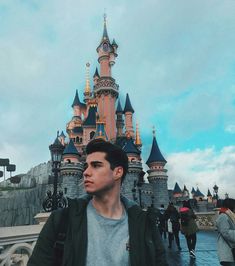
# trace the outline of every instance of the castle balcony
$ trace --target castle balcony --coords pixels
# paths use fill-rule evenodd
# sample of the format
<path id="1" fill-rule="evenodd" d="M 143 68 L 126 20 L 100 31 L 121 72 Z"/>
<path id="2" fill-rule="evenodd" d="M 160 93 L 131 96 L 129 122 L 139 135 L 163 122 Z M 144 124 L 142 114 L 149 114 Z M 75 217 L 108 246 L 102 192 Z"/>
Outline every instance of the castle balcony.
<path id="1" fill-rule="evenodd" d="M 98 97 L 102 94 L 109 95 L 110 93 L 113 97 L 117 97 L 119 93 L 119 86 L 115 83 L 115 79 L 114 79 L 111 77 L 100 77 L 98 80 L 97 84 L 94 87 L 94 92 L 95 96 L 99 96 Z"/>

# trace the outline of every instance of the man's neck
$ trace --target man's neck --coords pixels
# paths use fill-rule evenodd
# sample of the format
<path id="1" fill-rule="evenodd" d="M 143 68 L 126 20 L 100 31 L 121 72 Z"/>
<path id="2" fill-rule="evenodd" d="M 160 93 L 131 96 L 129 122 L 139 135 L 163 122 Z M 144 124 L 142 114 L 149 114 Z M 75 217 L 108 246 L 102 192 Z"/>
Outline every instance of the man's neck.
<path id="1" fill-rule="evenodd" d="M 120 194 L 115 195 L 117 196 L 105 194 L 107 195 L 100 196 L 94 195 L 92 201 L 93 206 L 99 214 L 105 217 L 115 219 L 119 219 L 122 217 L 123 211 L 123 205 L 121 202 L 120 198 Z"/>

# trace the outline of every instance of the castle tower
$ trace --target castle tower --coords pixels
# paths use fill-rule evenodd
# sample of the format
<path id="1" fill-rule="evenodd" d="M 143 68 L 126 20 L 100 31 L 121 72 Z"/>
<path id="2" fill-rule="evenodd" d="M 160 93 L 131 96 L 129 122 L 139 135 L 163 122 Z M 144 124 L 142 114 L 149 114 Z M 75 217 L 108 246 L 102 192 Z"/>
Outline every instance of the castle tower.
<path id="1" fill-rule="evenodd" d="M 83 165 L 79 160 L 80 155 L 79 154 L 74 144 L 73 140 L 70 140 L 63 153 L 62 157 L 62 161 L 60 169 L 61 177 L 63 178 L 63 182 L 62 184 L 64 195 L 69 198 L 76 198 L 79 194 L 79 180 L 81 180 L 83 169 Z"/>
<path id="2" fill-rule="evenodd" d="M 96 79 L 94 89 L 94 95 L 97 100 L 98 106 L 98 110 L 99 116 L 105 124 L 105 129 L 108 139 L 108 140 L 112 140 L 116 138 L 115 110 L 115 103 L 119 93 L 118 90 L 118 86 L 115 82 L 111 75 L 111 68 L 115 63 L 115 59 L 117 56 L 117 44 L 114 42 L 111 44 L 108 36 L 106 22 L 106 14 L 104 17 L 104 24 L 103 35 L 100 43 L 97 49 L 98 57 L 98 61 L 100 65 L 100 77 L 95 76 Z"/>
<path id="3" fill-rule="evenodd" d="M 124 108 L 125 120 L 126 135 L 130 135 L 133 139 L 134 137 L 134 133 L 132 117 L 133 117 L 134 109 L 132 107 L 129 97 L 128 93 L 127 92 L 125 106 Z"/>
<path id="4" fill-rule="evenodd" d="M 196 197 L 195 196 L 196 191 L 195 190 L 193 186 L 191 192 L 192 198 Z"/>
<path id="5" fill-rule="evenodd" d="M 187 188 L 186 189 L 186 185 L 185 184 L 182 192 L 183 192 L 183 197 L 188 198 L 189 198 L 189 192 Z"/>
<path id="6" fill-rule="evenodd" d="M 118 100 L 118 103 L 116 111 L 116 118 L 117 116 L 116 123 L 117 133 L 117 137 L 119 137 L 123 136 L 123 129 L 124 125 L 123 116 L 123 111 L 121 105 L 120 100 Z"/>
<path id="7" fill-rule="evenodd" d="M 212 195 L 209 189 L 208 188 L 207 199 L 208 203 L 212 203 L 213 201 Z"/>
<path id="8" fill-rule="evenodd" d="M 58 138 L 59 138 L 59 140 L 64 147 L 65 145 L 65 139 L 66 137 L 63 131 L 62 131 Z"/>
<path id="9" fill-rule="evenodd" d="M 143 174 L 143 172 L 140 154 L 141 153 L 134 143 L 132 138 L 128 137 L 126 144 L 124 145 L 123 149 L 126 153 L 128 157 L 129 164 L 128 165 L 128 172 L 123 182 L 121 190 L 123 195 L 132 200 L 133 200 L 133 195 L 132 191 L 136 186 Z"/>
<path id="10" fill-rule="evenodd" d="M 155 129 L 153 132 L 153 140 L 150 155 L 146 163 L 150 169 L 147 171 L 149 175 L 148 178 L 149 182 L 152 186 L 154 198 L 153 200 L 154 204 L 154 207 L 159 208 L 162 203 L 166 206 L 167 206 L 169 202 L 169 198 L 167 184 L 167 180 L 168 178 L 166 173 L 167 171 L 164 167 L 167 162 L 164 158 L 158 146 L 157 141 L 155 135 Z"/>
<path id="11" fill-rule="evenodd" d="M 182 191 L 177 182 L 176 181 L 173 191 L 173 197 L 176 199 L 182 197 L 182 193 L 183 195 Z"/>
<path id="12" fill-rule="evenodd" d="M 71 139 L 72 139 L 77 149 L 80 151 L 83 143 L 83 133 L 82 120 L 82 116 L 85 116 L 86 112 L 86 104 L 82 103 L 79 98 L 77 89 L 76 92 L 74 100 L 72 106 L 74 112 L 74 116 L 73 116 L 71 121 L 67 123 L 66 130 L 70 140 Z"/>
<path id="13" fill-rule="evenodd" d="M 98 80 L 100 77 L 100 75 L 99 75 L 97 67 L 96 66 L 96 70 L 93 76 L 93 80 L 94 86 L 97 84 Z"/>

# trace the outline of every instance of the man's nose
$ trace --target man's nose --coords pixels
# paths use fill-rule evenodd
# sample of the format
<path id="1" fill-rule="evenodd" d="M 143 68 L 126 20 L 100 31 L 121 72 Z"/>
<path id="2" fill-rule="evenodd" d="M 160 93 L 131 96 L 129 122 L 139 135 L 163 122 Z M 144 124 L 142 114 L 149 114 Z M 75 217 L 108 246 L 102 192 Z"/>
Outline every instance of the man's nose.
<path id="1" fill-rule="evenodd" d="M 85 178 L 89 176 L 90 176 L 90 171 L 89 167 L 88 167 L 84 170 L 83 175 Z"/>

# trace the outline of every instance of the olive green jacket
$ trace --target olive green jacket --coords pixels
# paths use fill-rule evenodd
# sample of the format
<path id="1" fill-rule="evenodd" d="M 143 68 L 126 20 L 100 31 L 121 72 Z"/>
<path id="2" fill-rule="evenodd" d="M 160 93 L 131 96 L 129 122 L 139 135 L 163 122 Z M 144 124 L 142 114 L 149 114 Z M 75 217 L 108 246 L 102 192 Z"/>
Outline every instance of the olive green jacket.
<path id="1" fill-rule="evenodd" d="M 189 220 L 188 224 L 184 226 L 182 224 L 181 227 L 181 231 L 184 235 L 189 236 L 187 235 L 191 235 L 195 233 L 199 230 L 195 220 L 196 219 L 196 215 L 194 213 L 190 208 L 188 212 Z"/>
<path id="2" fill-rule="evenodd" d="M 151 210 L 147 212 L 142 210 L 139 206 L 122 197 L 122 201 L 126 209 L 128 216 L 129 235 L 130 247 L 129 251 L 131 266 L 164 266 L 168 265 L 166 261 L 165 252 L 161 239 L 161 238 L 156 226 L 155 221 L 152 217 Z M 74 200 L 69 200 L 68 227 L 64 245 L 63 266 L 86 266 L 87 239 L 87 221 L 86 208 L 91 196 Z M 27 266 L 52 266 L 54 262 L 54 244 L 57 239 L 57 235 L 59 232 L 59 226 L 64 210 L 53 211 L 40 234 L 32 255 L 29 260 Z"/>

